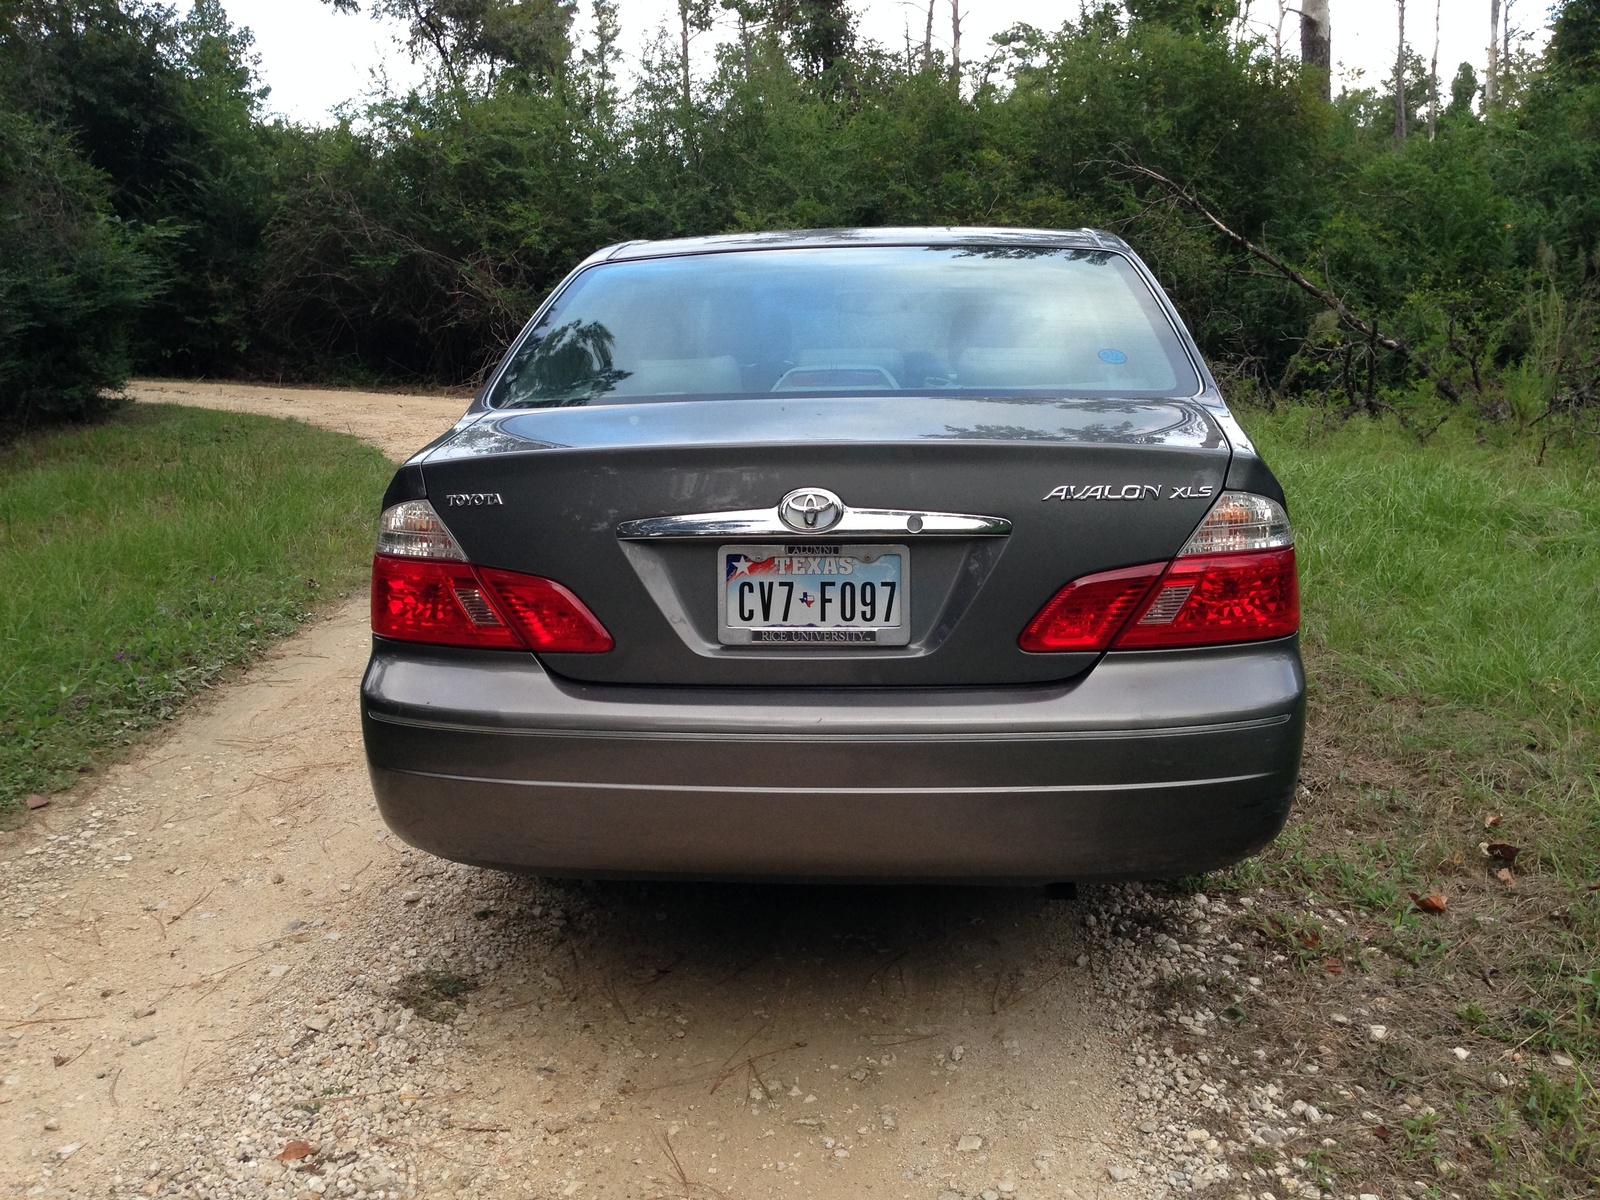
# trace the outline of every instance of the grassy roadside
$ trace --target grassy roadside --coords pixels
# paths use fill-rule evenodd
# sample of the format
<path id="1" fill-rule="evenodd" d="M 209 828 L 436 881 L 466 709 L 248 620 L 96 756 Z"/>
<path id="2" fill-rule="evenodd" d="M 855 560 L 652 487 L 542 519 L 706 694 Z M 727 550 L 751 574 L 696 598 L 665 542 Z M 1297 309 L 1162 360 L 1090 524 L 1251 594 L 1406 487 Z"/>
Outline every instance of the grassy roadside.
<path id="1" fill-rule="evenodd" d="M 1329 1111 L 1346 1114 L 1341 1134 L 1301 1151 L 1326 1195 L 1551 1197 L 1593 1195 L 1600 1177 L 1600 877 L 1600 471 L 1593 448 L 1536 459 L 1537 447 L 1486 444 L 1448 426 L 1424 447 L 1399 430 L 1361 421 L 1331 431 L 1304 412 L 1248 415 L 1247 423 L 1290 494 L 1301 556 L 1312 714 L 1299 808 L 1281 840 L 1258 858 L 1203 885 L 1253 896 L 1252 917 L 1236 931 L 1271 1000 L 1231 1007 L 1233 1053 L 1257 1073 L 1311 1075 Z M 1234 1166 L 1253 1193 L 1269 1186 L 1278 1152 L 1260 1147 Z"/>
<path id="2" fill-rule="evenodd" d="M 379 452 L 344 436 L 285 420 L 170 406 L 140 405 L 125 409 L 105 423 L 28 437 L 0 447 L 0 686 L 0 821 L 30 793 L 60 789 L 175 712 L 184 701 L 295 628 L 321 600 L 359 585 L 368 568 L 374 506 L 392 469 Z"/>

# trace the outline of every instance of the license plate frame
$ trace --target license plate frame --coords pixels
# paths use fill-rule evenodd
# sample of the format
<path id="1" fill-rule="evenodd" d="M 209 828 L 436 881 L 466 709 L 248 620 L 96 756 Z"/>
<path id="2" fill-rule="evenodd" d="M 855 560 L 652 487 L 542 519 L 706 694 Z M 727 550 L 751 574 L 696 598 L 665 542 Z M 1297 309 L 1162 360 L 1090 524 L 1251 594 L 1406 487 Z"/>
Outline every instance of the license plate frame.
<path id="1" fill-rule="evenodd" d="M 724 645 L 771 648 L 866 649 L 906 646 L 910 640 L 909 608 L 911 580 L 910 550 L 905 544 L 860 544 L 820 541 L 723 545 L 718 546 L 716 557 L 719 641 Z M 825 623 L 761 619 L 759 584 L 772 582 L 771 608 L 786 598 L 792 604 L 810 593 L 814 607 L 825 604 L 844 606 L 845 592 L 821 585 L 851 583 L 855 617 L 847 624 L 840 618 Z M 883 585 L 895 584 L 887 602 L 889 620 L 861 621 L 865 599 L 858 585 L 873 583 L 873 608 L 880 606 Z M 748 581 L 757 589 L 743 594 L 754 617 L 747 622 L 739 615 L 740 584 Z M 776 566 L 741 574 L 736 559 L 742 556 L 758 566 L 782 559 Z M 899 559 L 892 573 L 884 561 L 886 556 Z M 785 597 L 778 585 L 784 582 L 795 585 Z M 851 570 L 839 571 L 839 559 L 850 560 Z M 827 559 L 834 560 L 834 571 L 820 569 Z M 814 566 L 818 570 L 793 570 L 794 566 Z M 815 581 L 818 590 L 812 592 L 807 581 Z M 794 559 L 814 560 L 795 564 Z"/>

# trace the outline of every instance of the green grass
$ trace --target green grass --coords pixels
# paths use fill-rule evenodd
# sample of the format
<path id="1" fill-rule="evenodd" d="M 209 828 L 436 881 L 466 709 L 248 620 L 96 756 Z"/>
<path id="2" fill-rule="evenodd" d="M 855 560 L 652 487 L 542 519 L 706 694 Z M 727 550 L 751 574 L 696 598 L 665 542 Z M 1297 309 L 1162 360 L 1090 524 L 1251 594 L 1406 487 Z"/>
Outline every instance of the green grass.
<path id="1" fill-rule="evenodd" d="M 1261 941 L 1286 955 L 1297 984 L 1277 979 L 1278 1010 L 1241 1022 L 1238 1035 L 1248 1043 L 1323 1039 L 1330 1012 L 1386 998 L 1385 1020 L 1399 1031 L 1381 1051 L 1357 1042 L 1323 1068 L 1378 1095 L 1420 1090 L 1467 1132 L 1448 1151 L 1476 1164 L 1447 1187 L 1464 1195 L 1525 1198 L 1591 1195 L 1600 1171 L 1600 896 L 1600 765 L 1600 464 L 1594 444 L 1557 451 L 1448 423 L 1426 443 L 1392 424 L 1291 409 L 1242 416 L 1289 495 L 1300 562 L 1311 715 L 1304 793 L 1282 838 L 1259 857 L 1207 882 L 1212 889 L 1266 889 L 1253 919 Z M 1351 1191 L 1381 1184 L 1385 1153 L 1395 1181 L 1410 1180 L 1447 1132 L 1441 1124 L 1405 1121 L 1380 1153 L 1342 1145 L 1329 1156 Z M 1499 881 L 1479 845 L 1497 839 L 1521 846 L 1512 882 Z M 1349 941 L 1312 914 L 1330 907 L 1360 914 L 1361 940 Z M 1409 899 L 1411 891 L 1447 894 L 1448 914 L 1421 914 Z M 1550 1051 L 1572 1055 L 1577 1069 L 1552 1080 L 1538 1065 Z M 1491 1093 L 1483 1081 L 1497 1064 L 1521 1080 L 1511 1092 Z M 1474 1050 L 1469 1065 L 1457 1064 L 1448 1048 L 1465 1043 Z"/>
<path id="2" fill-rule="evenodd" d="M 378 452 L 352 439 L 295 422 L 177 407 L 143 405 L 124 409 L 105 423 L 30 436 L 0 448 L 0 737 L 0 816 L 15 809 L 26 794 L 61 789 L 174 712 L 188 698 L 293 629 L 322 601 L 359 585 L 368 569 L 375 508 L 392 468 Z"/>
<path id="3" fill-rule="evenodd" d="M 1488 810 L 1512 797 L 1520 807 L 1537 810 L 1543 836 L 1535 851 L 1542 866 L 1572 883 L 1600 881 L 1600 465 L 1593 446 L 1539 457 L 1537 444 L 1483 442 L 1449 424 L 1424 446 L 1405 431 L 1363 419 L 1323 432 L 1316 416 L 1292 412 L 1251 415 L 1249 428 L 1282 480 L 1291 501 L 1302 573 L 1305 642 L 1316 697 L 1377 739 L 1433 772 L 1453 773 L 1464 799 Z"/>
<path id="4" fill-rule="evenodd" d="M 1593 722 L 1600 713 L 1600 468 L 1593 448 L 1536 461 L 1537 446 L 1481 444 L 1447 426 L 1424 446 L 1402 431 L 1362 419 L 1326 434 L 1303 412 L 1254 415 L 1250 430 L 1283 482 L 1293 507 L 1306 601 L 1306 640 L 1313 649 L 1333 653 L 1341 667 L 1382 696 L 1408 696 L 1525 719 Z"/>

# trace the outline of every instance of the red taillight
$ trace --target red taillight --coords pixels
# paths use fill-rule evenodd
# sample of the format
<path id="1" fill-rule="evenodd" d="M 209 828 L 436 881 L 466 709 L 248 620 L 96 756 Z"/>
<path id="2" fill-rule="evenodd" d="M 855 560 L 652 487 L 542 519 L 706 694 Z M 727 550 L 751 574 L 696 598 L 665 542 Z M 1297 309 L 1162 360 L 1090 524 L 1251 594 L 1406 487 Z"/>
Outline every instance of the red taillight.
<path id="1" fill-rule="evenodd" d="M 381 556 L 374 557 L 372 591 L 372 626 L 376 635 L 393 639 L 437 644 L 522 649 L 522 641 L 500 617 L 488 599 L 471 566 L 465 563 Z"/>
<path id="2" fill-rule="evenodd" d="M 1151 597 L 1115 640 L 1115 649 L 1184 647 L 1222 644 L 1285 637 L 1297 631 L 1299 624 L 1297 573 L 1293 546 L 1263 551 L 1177 558 Z"/>
<path id="3" fill-rule="evenodd" d="M 1067 584 L 1037 614 L 1019 637 L 1021 649 L 1034 652 L 1098 651 L 1204 646 L 1280 638 L 1297 632 L 1299 624 L 1297 574 L 1290 524 L 1281 504 L 1266 497 L 1244 492 L 1223 492 L 1171 564 L 1154 563 L 1082 577 Z"/>
<path id="4" fill-rule="evenodd" d="M 492 589 L 498 607 L 520 631 L 531 649 L 556 652 L 589 653 L 609 651 L 613 646 L 613 639 L 599 621 L 573 593 L 560 584 L 544 578 L 491 568 L 478 568 L 478 574 Z"/>
<path id="5" fill-rule="evenodd" d="M 1041 609 L 1024 630 L 1019 640 L 1020 648 L 1030 652 L 1098 652 L 1107 649 L 1117 632 L 1140 605 L 1166 567 L 1164 563 L 1153 563 L 1082 577 L 1067 584 Z"/>
<path id="6" fill-rule="evenodd" d="M 605 652 L 613 647 L 612 637 L 582 602 L 562 585 L 543 578 L 507 571 L 475 567 L 464 562 L 379 555 L 374 557 L 372 591 L 372 627 L 379 637 L 434 644 L 571 653 Z"/>

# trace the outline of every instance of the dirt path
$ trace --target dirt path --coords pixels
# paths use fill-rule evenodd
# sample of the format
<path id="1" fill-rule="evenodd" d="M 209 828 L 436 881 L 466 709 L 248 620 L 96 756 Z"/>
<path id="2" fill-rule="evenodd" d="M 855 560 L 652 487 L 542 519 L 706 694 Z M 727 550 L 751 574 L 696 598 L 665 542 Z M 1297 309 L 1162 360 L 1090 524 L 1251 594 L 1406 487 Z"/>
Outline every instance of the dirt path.
<path id="1" fill-rule="evenodd" d="M 368 645 L 363 602 L 352 600 L 315 621 L 138 755 L 57 801 L 0 847 L 0 1194 L 67 1195 L 607 1197 L 1033 1197 L 1148 1192 L 1161 1180 L 1154 1162 L 1116 1169 L 1137 1114 L 1125 1076 L 1133 1041 L 1082 907 L 1006 891 L 553 884 L 445 864 L 404 847 L 384 829 L 372 805 L 360 751 L 355 692 Z M 140 384 L 136 397 L 297 416 L 359 435 L 398 457 L 450 426 L 461 401 L 212 385 Z"/>
<path id="2" fill-rule="evenodd" d="M 399 462 L 450 428 L 463 413 L 469 402 L 465 397 L 409 395 L 342 390 L 204 382 L 135 380 L 127 384 L 126 394 L 140 402 L 160 402 L 297 419 L 355 436 Z"/>

